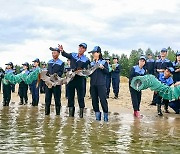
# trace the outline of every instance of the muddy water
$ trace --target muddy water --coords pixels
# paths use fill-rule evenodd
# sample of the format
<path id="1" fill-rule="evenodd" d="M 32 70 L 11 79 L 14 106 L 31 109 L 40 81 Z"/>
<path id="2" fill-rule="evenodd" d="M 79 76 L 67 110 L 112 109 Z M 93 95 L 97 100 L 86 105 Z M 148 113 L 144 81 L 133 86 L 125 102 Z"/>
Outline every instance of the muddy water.
<path id="1" fill-rule="evenodd" d="M 110 122 L 106 123 L 102 122 L 98 122 L 94 120 L 94 114 L 91 109 L 86 109 L 85 112 L 84 119 L 78 119 L 78 111 L 76 111 L 76 118 L 68 118 L 68 110 L 66 107 L 62 107 L 61 113 L 60 117 L 55 116 L 54 106 L 52 106 L 50 117 L 44 115 L 44 106 L 42 105 L 38 107 L 12 105 L 9 107 L 0 107 L 0 153 L 70 153 L 74 154 L 79 153 L 162 153 L 180 153 L 180 115 L 175 115 L 165 116 L 161 118 L 151 115 L 145 116 L 141 119 L 135 119 L 131 114 L 121 113 L 123 114 L 114 113 L 110 113 Z"/>

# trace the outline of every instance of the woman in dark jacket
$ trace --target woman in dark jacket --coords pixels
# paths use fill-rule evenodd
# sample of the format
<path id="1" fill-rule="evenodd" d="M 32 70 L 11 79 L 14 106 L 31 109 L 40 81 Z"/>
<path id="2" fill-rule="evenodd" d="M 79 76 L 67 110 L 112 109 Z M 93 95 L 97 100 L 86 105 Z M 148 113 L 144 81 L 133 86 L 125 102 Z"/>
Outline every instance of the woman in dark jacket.
<path id="1" fill-rule="evenodd" d="M 131 96 L 132 104 L 133 104 L 134 114 L 135 117 L 140 117 L 140 112 L 139 114 L 140 109 L 141 95 L 142 94 L 141 91 L 138 91 L 134 90 L 131 86 L 130 88 L 131 80 L 134 78 L 132 77 L 141 76 L 145 75 L 145 69 L 143 68 L 146 62 L 146 60 L 145 56 L 142 56 L 139 58 L 138 65 L 132 67 L 130 74 L 129 81 L 129 88 Z"/>
<path id="2" fill-rule="evenodd" d="M 91 74 L 90 86 L 90 90 L 92 99 L 92 102 L 93 108 L 95 112 L 96 120 L 100 121 L 101 119 L 101 113 L 99 109 L 99 99 L 104 113 L 104 121 L 107 122 L 108 120 L 108 106 L 106 92 L 106 75 L 107 75 L 109 71 L 108 70 L 108 65 L 106 61 L 102 59 L 101 49 L 99 46 L 95 46 L 93 50 L 88 53 L 92 53 L 93 59 L 93 60 L 90 65 L 92 66 L 90 67 L 96 66 L 94 65 L 99 65 L 99 67 L 96 71 Z"/>

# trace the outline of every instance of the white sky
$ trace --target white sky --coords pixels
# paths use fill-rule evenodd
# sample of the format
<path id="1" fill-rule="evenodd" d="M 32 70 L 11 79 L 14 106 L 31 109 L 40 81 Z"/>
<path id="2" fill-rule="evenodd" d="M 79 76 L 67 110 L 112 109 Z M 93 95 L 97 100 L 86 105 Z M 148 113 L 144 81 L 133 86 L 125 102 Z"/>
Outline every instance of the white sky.
<path id="1" fill-rule="evenodd" d="M 88 44 L 88 50 L 91 50 L 94 46 L 99 45 L 104 50 L 119 54 L 124 53 L 129 54 L 131 50 L 141 48 L 145 50 L 149 47 L 154 50 L 160 50 L 161 48 L 171 46 L 174 50 L 178 50 L 180 47 L 179 37 L 180 29 L 180 1 L 176 0 L 113 0 L 43 0 L 0 0 L 0 66 L 4 68 L 4 64 L 11 61 L 15 64 L 21 64 L 26 61 L 31 63 L 31 61 L 37 57 L 44 61 L 51 59 L 51 53 L 49 50 L 49 46 L 56 47 L 58 43 L 62 44 L 67 52 L 76 52 L 80 43 L 84 42 Z"/>

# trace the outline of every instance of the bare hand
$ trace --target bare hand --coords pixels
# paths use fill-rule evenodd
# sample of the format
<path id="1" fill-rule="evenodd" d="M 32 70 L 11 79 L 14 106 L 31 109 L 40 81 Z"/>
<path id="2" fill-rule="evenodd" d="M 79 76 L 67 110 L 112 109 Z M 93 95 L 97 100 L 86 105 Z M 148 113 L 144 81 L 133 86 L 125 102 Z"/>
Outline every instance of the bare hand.
<path id="1" fill-rule="evenodd" d="M 63 46 L 58 44 L 58 47 L 61 52 L 65 51 L 63 50 Z"/>
<path id="2" fill-rule="evenodd" d="M 178 82 L 177 82 L 173 85 L 176 86 L 180 85 L 180 81 Z"/>
<path id="3" fill-rule="evenodd" d="M 104 67 L 101 63 L 99 66 L 100 69 L 104 69 Z"/>

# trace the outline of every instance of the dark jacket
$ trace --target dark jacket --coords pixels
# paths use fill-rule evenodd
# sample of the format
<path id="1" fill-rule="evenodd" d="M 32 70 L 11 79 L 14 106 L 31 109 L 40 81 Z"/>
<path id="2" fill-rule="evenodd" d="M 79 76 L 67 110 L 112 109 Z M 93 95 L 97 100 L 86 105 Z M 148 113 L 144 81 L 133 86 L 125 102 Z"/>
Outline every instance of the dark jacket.
<path id="1" fill-rule="evenodd" d="M 173 77 L 174 83 L 177 83 L 175 82 L 180 81 L 180 72 L 174 72 Z M 173 66 L 174 70 L 180 69 L 180 64 L 176 63 L 178 62 L 173 62 Z"/>
<path id="2" fill-rule="evenodd" d="M 104 67 L 104 69 L 102 69 L 98 68 L 94 73 L 90 75 L 91 79 L 90 80 L 90 84 L 91 86 L 96 85 L 106 85 L 106 76 L 109 72 L 108 67 L 108 63 L 104 60 L 100 59 L 102 60 L 98 60 L 98 62 L 92 61 L 94 62 L 91 62 L 90 66 L 92 67 L 96 65 L 97 64 L 102 64 Z"/>
<path id="3" fill-rule="evenodd" d="M 62 53 L 62 57 L 63 56 L 69 59 L 70 59 L 70 66 L 72 70 L 84 69 L 88 69 L 87 68 L 90 63 L 89 59 L 84 55 L 83 55 L 80 57 L 78 57 L 78 53 L 66 53 L 64 50 Z"/>
<path id="4" fill-rule="evenodd" d="M 154 70 L 155 60 L 153 59 L 147 59 L 145 67 L 147 71 L 147 74 L 154 74 Z"/>
<path id="5" fill-rule="evenodd" d="M 155 76 L 158 77 L 159 73 L 158 74 L 157 69 L 166 69 L 166 67 L 173 67 L 172 62 L 170 60 L 166 59 L 162 60 L 163 59 L 159 59 L 155 61 L 154 72 Z"/>
<path id="6" fill-rule="evenodd" d="M 47 69 L 49 74 L 51 75 L 55 73 L 57 73 L 59 77 L 61 77 L 64 71 L 64 62 L 59 59 L 55 61 L 53 60 L 55 59 L 53 59 L 49 61 L 48 64 L 48 68 Z"/>
<path id="7" fill-rule="evenodd" d="M 119 64 L 116 64 L 116 67 L 114 71 L 112 69 L 112 73 L 111 71 L 112 78 L 120 78 L 120 70 L 121 68 Z"/>
<path id="8" fill-rule="evenodd" d="M 143 76 L 147 73 L 146 72 L 144 68 L 141 69 L 138 65 L 134 66 L 133 66 L 130 72 L 129 81 L 129 86 L 131 83 L 132 78 L 133 80 L 133 77 L 139 76 Z"/>

